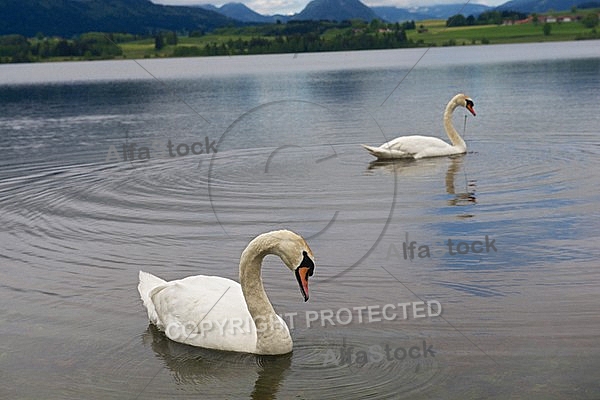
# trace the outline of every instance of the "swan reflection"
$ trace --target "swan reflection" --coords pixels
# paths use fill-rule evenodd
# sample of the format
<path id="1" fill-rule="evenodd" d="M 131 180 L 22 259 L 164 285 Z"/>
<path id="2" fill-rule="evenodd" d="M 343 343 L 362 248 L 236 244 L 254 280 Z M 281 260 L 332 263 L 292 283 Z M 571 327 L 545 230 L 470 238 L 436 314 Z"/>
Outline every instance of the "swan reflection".
<path id="1" fill-rule="evenodd" d="M 464 175 L 464 192 L 457 192 L 455 186 L 456 176 L 462 165 L 464 157 L 460 156 L 451 157 L 451 163 L 448 168 L 445 179 L 446 187 L 446 192 L 449 194 L 454 195 L 454 198 L 448 200 L 448 204 L 452 206 L 460 206 L 464 205 L 475 204 L 477 201 L 475 194 L 477 181 L 473 179 L 468 179 L 466 171 Z"/>
<path id="2" fill-rule="evenodd" d="M 175 342 L 169 339 L 153 325 L 149 325 L 142 337 L 143 343 L 150 346 L 159 358 L 163 360 L 165 367 L 171 371 L 176 382 L 180 384 L 193 385 L 206 385 L 203 389 L 205 393 L 213 391 L 215 395 L 228 393 L 234 383 L 238 389 L 244 382 L 243 377 L 249 376 L 249 372 L 256 377 L 250 398 L 263 400 L 275 399 L 278 391 L 284 381 L 291 364 L 292 353 L 276 356 L 262 356 L 245 353 L 227 352 L 201 348 Z"/>
<path id="3" fill-rule="evenodd" d="M 466 172 L 463 176 L 457 174 L 461 169 L 464 159 L 464 155 L 458 155 L 447 158 L 433 158 L 422 160 L 407 159 L 385 160 L 380 160 L 372 161 L 368 166 L 367 171 L 371 171 L 382 170 L 400 177 L 415 176 L 422 176 L 428 172 L 432 175 L 437 173 L 442 163 L 450 161 L 445 176 L 445 184 L 446 192 L 452 196 L 448 201 L 448 205 L 453 206 L 461 206 L 477 204 L 476 191 L 477 181 L 473 179 L 468 179 Z M 464 184 L 461 182 L 464 177 Z"/>

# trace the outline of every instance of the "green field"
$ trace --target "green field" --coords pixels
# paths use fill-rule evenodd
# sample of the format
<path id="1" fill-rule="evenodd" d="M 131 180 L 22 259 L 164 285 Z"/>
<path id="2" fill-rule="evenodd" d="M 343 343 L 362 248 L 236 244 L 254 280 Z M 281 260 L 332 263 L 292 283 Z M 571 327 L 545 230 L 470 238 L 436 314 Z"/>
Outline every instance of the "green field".
<path id="1" fill-rule="evenodd" d="M 542 24 L 535 25 L 531 23 L 519 25 L 490 25 L 447 28 L 442 20 L 419 21 L 418 26 L 423 25 L 428 31 L 420 33 L 416 30 L 407 30 L 407 37 L 414 45 L 429 46 L 471 45 L 561 41 L 568 41 L 584 39 L 600 39 L 600 35 L 595 30 L 586 28 L 579 22 L 552 23 L 550 33 L 545 35 Z M 240 33 L 237 29 L 229 33 L 225 30 L 215 34 L 208 34 L 201 37 L 180 37 L 177 46 L 195 46 L 203 49 L 206 45 L 222 46 L 231 41 L 242 40 L 250 40 L 254 37 L 260 37 L 245 33 Z M 158 51 L 154 49 L 154 42 L 151 38 L 138 41 L 120 44 L 125 58 L 170 57 L 173 53 L 175 46 L 166 46 Z M 348 34 L 347 30 L 334 28 L 325 32 L 321 35 L 325 40 L 337 35 Z M 268 40 L 274 40 L 273 36 L 259 36 Z"/>
<path id="2" fill-rule="evenodd" d="M 551 23 L 550 35 L 544 35 L 543 24 L 535 25 L 531 23 L 519 25 L 491 25 L 460 27 L 446 28 L 445 21 L 435 20 L 418 22 L 418 26 L 423 25 L 428 31 L 423 33 L 418 33 L 417 30 L 408 32 L 408 37 L 414 41 L 436 46 L 451 45 L 466 45 L 487 43 L 491 44 L 560 41 L 568 41 L 594 37 L 594 31 L 589 28 L 585 28 L 580 22 Z M 595 34 L 595 38 L 600 38 L 599 34 Z"/>
<path id="3" fill-rule="evenodd" d="M 550 33 L 544 33 L 544 24 L 537 24 L 529 23 L 517 25 L 481 25 L 447 28 L 445 20 L 427 20 L 418 22 L 416 27 L 425 27 L 425 33 L 420 29 L 406 31 L 407 37 L 412 45 L 406 47 L 423 46 L 441 46 L 464 45 L 499 44 L 535 42 L 568 41 L 586 39 L 600 39 L 600 35 L 595 28 L 587 28 L 579 22 L 550 23 Z M 222 30 L 199 37 L 179 37 L 178 46 L 194 46 L 202 48 L 207 45 L 220 46 L 226 46 L 229 41 L 248 40 L 258 37 L 268 40 L 274 40 L 274 36 L 264 35 L 260 28 L 251 28 L 245 29 L 231 28 Z M 174 52 L 174 46 L 167 46 L 159 51 L 155 51 L 152 39 L 148 39 L 140 41 L 121 44 L 125 57 L 130 58 L 157 57 L 168 57 Z M 351 35 L 356 26 L 349 28 L 334 27 L 321 33 L 320 37 L 325 40 L 329 40 L 338 35 Z"/>
<path id="4" fill-rule="evenodd" d="M 155 46 L 154 39 L 146 39 L 119 44 L 119 47 L 123 50 L 124 58 L 133 58 L 137 59 L 142 58 L 165 57 L 170 57 L 177 46 L 182 47 L 193 47 L 203 48 L 207 45 L 214 45 L 218 46 L 225 45 L 230 41 L 243 40 L 251 40 L 254 36 L 246 34 L 232 33 L 228 34 L 218 33 L 213 33 L 198 37 L 188 37 L 182 36 L 178 37 L 178 41 L 177 45 L 167 45 L 159 50 L 155 50 Z"/>

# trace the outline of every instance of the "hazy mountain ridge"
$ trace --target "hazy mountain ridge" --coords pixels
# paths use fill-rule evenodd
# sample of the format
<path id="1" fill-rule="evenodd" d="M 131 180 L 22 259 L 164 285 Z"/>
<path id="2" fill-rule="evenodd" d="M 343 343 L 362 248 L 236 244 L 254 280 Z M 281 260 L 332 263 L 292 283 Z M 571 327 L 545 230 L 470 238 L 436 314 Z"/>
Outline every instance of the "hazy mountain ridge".
<path id="1" fill-rule="evenodd" d="M 358 0 L 316 0 L 311 2 L 300 12 L 293 15 L 265 15 L 257 13 L 242 3 L 228 3 L 220 7 L 209 4 L 200 5 L 201 7 L 218 12 L 230 18 L 245 22 L 258 23 L 266 23 L 279 21 L 286 22 L 291 19 L 296 20 L 333 20 L 340 21 L 350 19 L 362 19 L 368 21 L 376 18 L 391 22 L 400 22 L 412 20 L 435 19 L 444 19 L 456 14 L 460 11 L 466 15 L 476 15 L 494 8 L 477 4 L 468 4 L 460 3 L 407 8 L 400 8 L 392 6 L 381 6 L 369 7 Z"/>
<path id="2" fill-rule="evenodd" d="M 526 13 L 539 12 L 546 12 L 552 10 L 568 10 L 575 6 L 582 6 L 587 3 L 596 3 L 596 0 L 512 0 L 497 7 L 492 7 L 480 4 L 466 3 L 444 4 L 405 8 L 390 6 L 377 6 L 369 7 L 358 0 L 313 0 L 300 12 L 291 16 L 267 16 L 259 14 L 242 4 L 237 4 L 254 14 L 247 13 L 243 20 L 237 17 L 235 13 L 226 9 L 227 4 L 219 8 L 211 6 L 216 10 L 231 18 L 239 19 L 245 22 L 264 22 L 268 17 L 272 23 L 277 19 L 285 23 L 287 19 L 302 20 L 333 20 L 340 21 L 348 19 L 362 19 L 369 21 L 374 18 L 379 18 L 389 22 L 400 22 L 412 20 L 437 19 L 446 19 L 457 14 L 477 16 L 482 13 L 496 9 L 501 10 L 512 10 Z M 259 17 L 247 17 L 253 14 Z"/>
<path id="3" fill-rule="evenodd" d="M 209 4 L 200 5 L 200 7 L 217 12 L 225 16 L 242 22 L 257 23 L 274 23 L 278 20 L 285 22 L 290 19 L 290 16 L 276 15 L 263 15 L 256 12 L 242 3 L 236 2 L 231 2 L 223 5 L 219 7 Z"/>
<path id="4" fill-rule="evenodd" d="M 495 8 L 477 4 L 446 4 L 444 5 L 438 5 L 406 8 L 402 8 L 386 6 L 371 7 L 379 17 L 390 22 L 401 22 L 411 20 L 440 19 L 446 19 L 453 15 L 460 13 L 466 16 L 471 15 L 478 15 L 487 11 L 493 10 Z"/>

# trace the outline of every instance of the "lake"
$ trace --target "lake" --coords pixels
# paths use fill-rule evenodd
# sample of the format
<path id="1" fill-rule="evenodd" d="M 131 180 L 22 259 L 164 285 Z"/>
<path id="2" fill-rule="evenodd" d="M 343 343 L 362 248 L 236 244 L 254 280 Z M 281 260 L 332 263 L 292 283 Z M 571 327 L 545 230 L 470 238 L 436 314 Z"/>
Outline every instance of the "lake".
<path id="1" fill-rule="evenodd" d="M 309 54 L 0 65 L 0 397 L 10 399 L 154 399 L 177 398 L 226 399 L 413 399 L 526 398 L 530 399 L 597 398 L 600 394 L 600 318 L 597 299 L 600 292 L 600 190 L 600 41 Z M 140 268 L 168 280 L 199 274 L 238 278 L 239 256 L 250 240 L 261 233 L 283 227 L 304 235 L 316 257 L 315 275 L 310 279 L 310 300 L 305 303 L 293 276 L 274 255 L 264 259 L 263 277 L 270 300 L 288 324 L 294 341 L 293 353 L 283 356 L 258 356 L 206 350 L 175 343 L 150 325 L 136 288 Z M 476 118 L 460 107 L 452 120 L 468 145 L 467 155 L 378 164 L 359 144 L 378 145 L 399 135 L 421 134 L 446 139 L 441 116 L 449 98 L 462 91 L 475 101 Z"/>

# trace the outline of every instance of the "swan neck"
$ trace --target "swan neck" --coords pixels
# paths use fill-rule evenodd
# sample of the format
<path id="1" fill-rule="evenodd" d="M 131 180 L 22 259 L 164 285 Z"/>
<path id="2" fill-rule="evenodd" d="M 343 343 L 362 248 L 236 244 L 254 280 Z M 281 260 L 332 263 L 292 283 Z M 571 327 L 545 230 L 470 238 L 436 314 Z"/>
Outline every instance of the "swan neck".
<path id="1" fill-rule="evenodd" d="M 244 296 L 250 312 L 253 318 L 267 314 L 275 313 L 273 308 L 269 300 L 263 285 L 261 273 L 262 267 L 262 262 L 264 258 L 268 253 L 258 253 L 250 251 L 247 248 L 242 255 L 240 263 L 240 282 Z"/>
<path id="2" fill-rule="evenodd" d="M 445 110 L 443 119 L 444 123 L 444 127 L 448 137 L 454 146 L 458 147 L 465 151 L 466 148 L 466 144 L 455 128 L 453 124 L 452 117 L 453 113 L 459 104 L 453 98 L 447 105 Z"/>
<path id="3" fill-rule="evenodd" d="M 263 285 L 261 273 L 263 260 L 267 255 L 272 254 L 279 255 L 276 248 L 276 243 L 260 236 L 251 242 L 242 254 L 240 262 L 239 276 L 243 294 L 249 311 L 254 321 L 257 328 L 257 353 L 262 353 L 261 349 L 270 349 L 275 345 L 282 344 L 277 342 L 289 340 L 291 347 L 291 340 L 287 327 L 283 327 L 267 295 Z M 269 352 L 265 350 L 264 353 Z"/>

